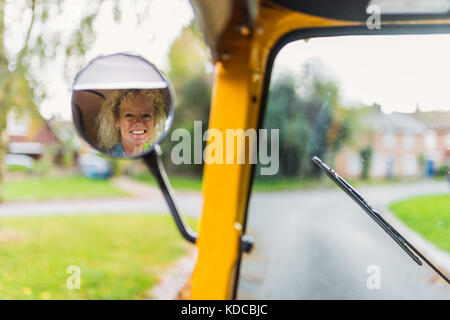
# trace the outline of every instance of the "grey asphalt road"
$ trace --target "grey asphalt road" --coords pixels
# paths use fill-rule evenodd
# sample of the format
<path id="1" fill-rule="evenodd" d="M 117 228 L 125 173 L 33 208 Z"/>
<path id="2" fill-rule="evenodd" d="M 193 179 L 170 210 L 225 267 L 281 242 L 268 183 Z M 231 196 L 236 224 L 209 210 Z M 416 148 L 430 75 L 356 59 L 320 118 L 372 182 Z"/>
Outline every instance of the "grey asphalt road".
<path id="1" fill-rule="evenodd" d="M 337 188 L 331 189 L 282 192 L 272 193 L 256 193 L 250 199 L 247 233 L 255 239 L 255 249 L 251 254 L 243 256 L 237 298 L 242 299 L 450 299 L 450 287 L 436 277 L 432 270 L 426 266 L 419 266 L 363 211 L 345 194 Z M 365 187 L 360 189 L 363 196 L 383 215 L 388 216 L 386 207 L 392 201 L 417 195 L 448 192 L 448 185 L 444 182 L 430 182 Z M 368 289 L 367 280 L 375 273 L 370 267 L 379 269 L 380 289 Z"/>

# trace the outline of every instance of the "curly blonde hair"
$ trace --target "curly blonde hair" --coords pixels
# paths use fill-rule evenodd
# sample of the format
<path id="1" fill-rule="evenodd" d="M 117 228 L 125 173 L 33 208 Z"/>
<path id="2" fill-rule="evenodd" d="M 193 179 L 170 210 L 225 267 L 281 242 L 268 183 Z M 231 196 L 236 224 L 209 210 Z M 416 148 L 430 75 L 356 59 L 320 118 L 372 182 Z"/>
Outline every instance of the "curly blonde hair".
<path id="1" fill-rule="evenodd" d="M 116 126 L 116 121 L 119 120 L 120 110 L 121 104 L 139 94 L 143 96 L 154 105 L 154 125 L 152 134 L 148 142 L 150 144 L 154 144 L 163 131 L 168 112 L 168 105 L 166 97 L 160 90 L 150 89 L 129 89 L 127 90 L 115 90 L 106 98 L 96 119 L 98 146 L 102 151 L 107 152 L 113 148 L 121 139 L 120 132 Z"/>

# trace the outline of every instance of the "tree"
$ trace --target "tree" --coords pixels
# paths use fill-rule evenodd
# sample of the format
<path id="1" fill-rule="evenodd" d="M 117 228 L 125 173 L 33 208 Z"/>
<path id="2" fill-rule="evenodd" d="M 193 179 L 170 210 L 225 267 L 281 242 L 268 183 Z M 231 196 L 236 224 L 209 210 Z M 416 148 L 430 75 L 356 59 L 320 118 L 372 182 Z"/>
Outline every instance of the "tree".
<path id="1" fill-rule="evenodd" d="M 280 176 L 313 176 L 319 173 L 318 168 L 312 165 L 311 158 L 315 155 L 326 159 L 332 163 L 335 155 L 351 137 L 353 124 L 352 113 L 343 107 L 340 100 L 338 83 L 334 76 L 328 71 L 320 60 L 309 60 L 302 67 L 301 77 L 295 77 L 289 73 L 279 75 L 272 84 L 269 95 L 267 111 L 265 117 L 265 128 L 270 129 L 280 128 Z"/>
<path id="2" fill-rule="evenodd" d="M 301 101 L 296 91 L 295 80 L 291 74 L 281 75 L 274 83 L 270 90 L 268 104 L 265 119 L 265 129 L 280 129 L 280 175 L 287 176 L 295 176 L 299 174 L 302 155 L 307 152 L 307 146 L 304 142 L 308 140 L 310 125 L 308 121 L 304 116 L 302 110 L 300 109 Z"/>
<path id="3" fill-rule="evenodd" d="M 194 121 L 202 121 L 203 130 L 208 129 L 209 113 L 211 99 L 212 77 L 212 66 L 208 54 L 207 48 L 202 40 L 200 32 L 196 24 L 193 22 L 184 28 L 180 36 L 173 43 L 170 50 L 169 55 L 170 70 L 168 74 L 175 90 L 176 102 L 173 128 L 184 128 L 190 131 L 192 138 L 194 135 Z M 203 165 L 173 166 L 171 161 L 167 161 L 170 156 L 170 151 L 177 142 L 167 141 L 162 146 L 167 165 L 169 170 L 190 174 L 200 175 L 203 169 Z M 193 139 L 191 139 L 192 149 L 193 151 Z M 203 149 L 206 143 L 203 142 Z"/>
<path id="4" fill-rule="evenodd" d="M 371 145 L 366 146 L 360 150 L 360 156 L 362 164 L 362 168 L 361 177 L 362 179 L 367 180 L 369 177 L 369 172 L 370 172 L 373 149 Z"/>
<path id="5" fill-rule="evenodd" d="M 61 47 L 65 56 L 66 76 L 69 69 L 79 69 L 84 61 L 83 57 L 87 49 L 96 38 L 92 26 L 96 16 L 102 4 L 100 0 L 88 2 L 78 19 L 78 23 L 70 30 L 66 32 L 49 28 L 49 22 L 61 15 L 68 1 L 59 0 L 55 2 L 33 0 L 13 1 L 0 0 L 0 196 L 1 198 L 5 166 L 5 155 L 7 151 L 8 139 L 6 132 L 6 119 L 9 112 L 14 109 L 16 114 L 31 113 L 39 112 L 38 105 L 45 97 L 45 84 L 38 81 L 37 75 L 44 70 L 47 64 L 61 54 Z M 119 0 L 115 0 L 115 9 L 113 13 L 118 21 L 120 18 Z M 14 35 L 13 48 L 8 48 L 6 44 L 11 35 Z M 9 23 L 5 24 L 5 18 L 8 18 Z M 5 16 L 6 11 L 11 12 Z"/>

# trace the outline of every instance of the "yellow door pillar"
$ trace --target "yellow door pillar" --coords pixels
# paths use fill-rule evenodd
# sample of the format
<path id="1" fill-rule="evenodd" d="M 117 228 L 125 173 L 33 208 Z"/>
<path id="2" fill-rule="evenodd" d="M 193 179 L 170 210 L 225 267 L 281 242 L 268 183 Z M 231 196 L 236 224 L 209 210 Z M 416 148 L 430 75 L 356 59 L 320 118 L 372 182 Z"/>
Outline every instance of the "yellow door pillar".
<path id="1" fill-rule="evenodd" d="M 281 37 L 291 31 L 306 28 L 333 26 L 355 25 L 359 23 L 332 20 L 290 11 L 274 5 L 260 7 L 259 14 L 253 33 L 247 37 L 229 32 L 221 48 L 227 47 L 227 51 L 222 53 L 222 62 L 216 63 L 216 74 L 211 104 L 209 128 L 218 129 L 226 138 L 226 129 L 257 129 L 261 104 L 262 86 L 266 64 L 270 52 Z M 248 162 L 244 164 L 236 164 L 236 152 L 234 164 L 204 164 L 203 189 L 204 204 L 197 243 L 199 255 L 192 279 L 191 299 L 231 299 L 242 231 L 242 223 L 245 212 L 250 180 L 251 166 Z M 253 146 L 246 144 L 247 153 Z M 224 160 L 226 155 L 224 142 Z"/>
<path id="2" fill-rule="evenodd" d="M 243 150 L 237 150 L 234 154 L 234 164 L 226 164 L 225 144 L 226 129 L 241 129 L 256 128 L 259 112 L 260 76 L 251 70 L 250 61 L 250 45 L 241 45 L 233 48 L 228 60 L 216 64 L 216 77 L 214 85 L 209 127 L 220 130 L 224 139 L 223 148 L 223 164 L 209 164 L 205 163 L 203 181 L 203 192 L 204 202 L 202 216 L 199 226 L 199 238 L 197 243 L 199 251 L 196 267 L 193 273 L 191 299 L 230 299 L 232 293 L 234 276 L 242 231 L 241 228 L 246 204 L 251 167 L 247 160 L 245 164 L 236 164 L 237 153 Z M 248 153 L 249 146 L 247 142 L 246 147 Z"/>

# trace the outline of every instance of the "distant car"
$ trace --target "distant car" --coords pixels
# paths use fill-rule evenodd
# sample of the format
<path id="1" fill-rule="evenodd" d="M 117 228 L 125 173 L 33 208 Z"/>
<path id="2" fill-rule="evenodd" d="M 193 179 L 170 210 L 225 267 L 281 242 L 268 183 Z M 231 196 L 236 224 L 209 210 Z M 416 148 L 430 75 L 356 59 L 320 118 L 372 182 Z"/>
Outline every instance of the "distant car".
<path id="1" fill-rule="evenodd" d="M 27 171 L 31 171 L 33 169 L 34 165 L 34 159 L 29 156 L 20 154 L 7 154 L 5 158 L 6 166 L 9 167 L 16 167 L 26 169 Z"/>
<path id="2" fill-rule="evenodd" d="M 83 175 L 89 178 L 94 179 L 107 179 L 111 177 L 113 173 L 112 166 L 109 160 L 97 154 L 93 153 L 86 153 L 88 154 L 83 154 L 79 156 L 78 162 L 78 166 L 79 166 Z"/>

